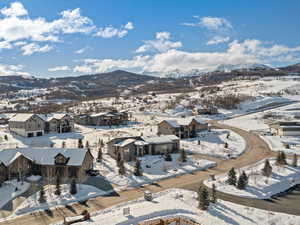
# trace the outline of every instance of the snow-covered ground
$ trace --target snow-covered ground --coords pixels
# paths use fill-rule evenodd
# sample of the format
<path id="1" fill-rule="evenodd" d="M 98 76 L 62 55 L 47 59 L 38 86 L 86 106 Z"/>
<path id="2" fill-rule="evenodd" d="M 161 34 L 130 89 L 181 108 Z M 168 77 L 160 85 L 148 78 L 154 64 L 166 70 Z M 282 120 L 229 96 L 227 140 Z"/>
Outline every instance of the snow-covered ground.
<path id="1" fill-rule="evenodd" d="M 245 190 L 240 190 L 232 185 L 228 185 L 226 181 L 228 177 L 227 174 L 220 175 L 215 177 L 216 180 L 214 181 L 210 179 L 205 181 L 204 184 L 211 188 L 213 183 L 215 184 L 218 191 L 228 193 L 228 194 L 251 198 L 267 199 L 276 194 L 280 192 L 284 191 L 293 186 L 300 183 L 300 166 L 294 167 L 288 165 L 284 166 L 279 166 L 275 165 L 275 159 L 270 159 L 270 163 L 272 167 L 272 175 L 269 177 L 263 176 L 261 171 L 264 166 L 264 160 L 257 163 L 238 170 L 236 170 L 237 174 L 237 178 L 241 174 L 244 169 L 249 178 L 248 183 Z"/>
<path id="2" fill-rule="evenodd" d="M 236 157 L 240 155 L 244 152 L 246 148 L 246 144 L 244 139 L 239 135 L 229 130 L 222 129 L 215 129 L 210 132 L 205 132 L 199 133 L 199 138 L 193 138 L 181 140 L 181 147 L 185 149 L 186 151 L 191 152 L 195 154 L 200 154 L 212 156 L 217 157 L 228 158 L 229 154 L 232 157 Z M 224 147 L 225 143 L 229 144 L 228 145 L 228 149 Z M 198 140 L 200 140 L 200 145 L 198 145 Z M 229 137 L 227 137 L 229 133 Z"/>
<path id="3" fill-rule="evenodd" d="M 10 201 L 28 190 L 30 186 L 30 184 L 26 182 L 17 182 L 17 180 L 10 180 L 12 181 L 8 181 L 4 182 L 0 188 L 0 208 L 1 208 Z M 16 190 L 17 187 L 17 192 Z"/>
<path id="4" fill-rule="evenodd" d="M 281 213 L 277 213 L 239 205 L 232 203 L 220 200 L 215 204 L 211 204 L 206 212 L 197 208 L 198 203 L 197 198 L 197 193 L 195 192 L 179 189 L 171 189 L 166 191 L 154 194 L 154 200 L 150 202 L 146 201 L 142 198 L 120 204 L 98 212 L 92 213 L 92 217 L 90 221 L 77 223 L 83 225 L 94 225 L 98 224 L 113 225 L 119 224 L 126 225 L 136 224 L 141 221 L 150 220 L 157 218 L 163 218 L 182 217 L 193 220 L 204 225 L 226 225 L 230 224 L 241 225 L 254 225 L 258 224 L 263 225 L 298 225 L 300 220 L 299 216 L 290 215 Z M 123 212 L 124 208 L 130 208 L 130 215 L 124 215 Z M 57 225 L 61 225 L 62 222 L 54 224 Z"/>
<path id="5" fill-rule="evenodd" d="M 81 184 L 77 184 L 77 194 L 73 195 L 70 194 L 70 185 L 66 184 L 61 184 L 61 194 L 62 195 L 58 196 L 54 194 L 55 190 L 55 185 L 49 185 L 45 186 L 45 195 L 46 203 L 39 203 L 40 192 L 41 191 L 37 192 L 23 201 L 17 208 L 15 211 L 9 218 L 22 214 L 29 213 L 33 211 L 40 210 L 48 209 L 52 207 L 60 205 L 65 205 L 74 202 L 85 200 L 94 197 L 104 195 L 109 193 L 104 191 L 103 191 L 93 186 Z"/>
<path id="6" fill-rule="evenodd" d="M 261 138 L 262 137 L 273 151 L 282 151 L 290 155 L 295 154 L 300 155 L 300 136 L 281 136 L 283 137 L 277 136 L 271 136 L 267 135 L 263 136 L 262 134 Z"/>
<path id="7" fill-rule="evenodd" d="M 116 160 L 112 159 L 110 156 L 106 155 L 105 156 L 102 163 L 96 163 L 95 169 L 96 168 L 100 170 L 100 174 L 104 176 L 108 181 L 114 184 L 124 187 L 124 188 L 136 186 L 148 183 L 152 183 L 156 181 L 175 176 L 198 170 L 204 170 L 211 167 L 215 166 L 217 164 L 214 162 L 202 159 L 197 159 L 190 156 L 187 157 L 187 162 L 184 163 L 178 162 L 179 154 L 172 154 L 172 161 L 170 162 L 165 161 L 163 157 L 159 155 L 151 156 L 153 155 L 148 155 L 140 158 L 143 171 L 143 176 L 134 176 L 133 174 L 135 163 L 133 162 L 125 163 L 126 175 L 120 176 L 118 172 L 118 168 L 116 164 Z"/>

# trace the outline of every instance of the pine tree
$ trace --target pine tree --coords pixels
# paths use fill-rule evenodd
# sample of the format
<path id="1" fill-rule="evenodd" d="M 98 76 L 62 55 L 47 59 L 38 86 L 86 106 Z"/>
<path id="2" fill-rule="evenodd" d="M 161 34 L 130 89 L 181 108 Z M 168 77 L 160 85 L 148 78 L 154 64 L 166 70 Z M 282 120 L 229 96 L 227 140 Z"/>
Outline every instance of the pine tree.
<path id="1" fill-rule="evenodd" d="M 294 154 L 293 156 L 293 160 L 292 165 L 293 167 L 297 167 L 298 165 L 297 160 L 298 162 L 297 155 L 298 154 Z"/>
<path id="2" fill-rule="evenodd" d="M 117 161 L 117 165 L 119 168 L 119 164 L 122 159 L 121 156 L 120 152 L 117 152 L 116 161 Z"/>
<path id="3" fill-rule="evenodd" d="M 207 210 L 209 206 L 209 194 L 206 188 L 204 187 L 200 187 L 198 191 L 198 198 L 199 204 L 199 208 L 203 210 Z"/>
<path id="4" fill-rule="evenodd" d="M 248 178 L 245 172 L 243 171 L 241 175 L 239 177 L 237 184 L 237 188 L 242 190 L 245 189 L 246 186 L 248 182 Z"/>
<path id="5" fill-rule="evenodd" d="M 100 146 L 98 150 L 97 160 L 98 162 L 102 162 L 103 156 L 102 149 Z"/>
<path id="6" fill-rule="evenodd" d="M 271 167 L 270 163 L 268 159 L 265 160 L 264 168 L 262 170 L 262 175 L 268 177 L 270 177 L 272 173 L 272 165 Z"/>
<path id="7" fill-rule="evenodd" d="M 227 150 L 228 146 L 228 144 L 227 141 L 224 145 L 224 149 L 225 147 Z"/>
<path id="8" fill-rule="evenodd" d="M 85 146 L 86 149 L 89 149 L 90 145 L 89 147 L 89 143 L 87 139 Z"/>
<path id="9" fill-rule="evenodd" d="M 5 133 L 4 138 L 7 142 L 8 141 L 8 137 Z"/>
<path id="10" fill-rule="evenodd" d="M 70 187 L 70 193 L 71 195 L 75 195 L 77 192 L 77 187 L 76 180 L 74 179 L 72 179 Z"/>
<path id="11" fill-rule="evenodd" d="M 45 186 L 41 185 L 40 190 L 39 203 L 45 203 L 46 201 L 45 196 L 45 192 L 44 187 Z"/>
<path id="12" fill-rule="evenodd" d="M 276 159 L 276 164 L 279 165 L 286 165 L 287 164 L 286 160 L 286 156 L 284 152 L 280 151 L 280 153 L 279 151 Z"/>
<path id="13" fill-rule="evenodd" d="M 83 148 L 83 146 L 82 139 L 78 139 L 78 148 Z"/>
<path id="14" fill-rule="evenodd" d="M 134 171 L 134 175 L 137 176 L 142 176 L 143 175 L 142 172 L 141 164 L 140 160 L 137 159 L 136 162 Z"/>
<path id="15" fill-rule="evenodd" d="M 211 200 L 209 200 L 213 203 L 216 203 L 217 201 L 216 191 L 216 187 L 214 183 L 213 182 L 212 187 Z"/>
<path id="16" fill-rule="evenodd" d="M 62 148 L 66 148 L 66 142 L 64 140 L 62 143 Z"/>
<path id="17" fill-rule="evenodd" d="M 59 196 L 61 194 L 60 183 L 60 175 L 57 175 L 56 178 L 56 189 L 54 193 L 56 193 L 54 194 Z"/>
<path id="18" fill-rule="evenodd" d="M 180 153 L 179 161 L 182 162 L 186 162 L 187 160 L 186 152 L 185 152 L 183 148 Z"/>
<path id="19" fill-rule="evenodd" d="M 124 162 L 122 159 L 119 163 L 119 175 L 125 175 L 125 169 Z"/>
<path id="20" fill-rule="evenodd" d="M 165 155 L 165 161 L 172 161 L 172 157 L 169 151 L 167 151 Z"/>
<path id="21" fill-rule="evenodd" d="M 233 168 L 231 168 L 228 173 L 228 177 L 227 182 L 229 185 L 233 185 L 235 186 L 237 181 L 235 169 Z"/>

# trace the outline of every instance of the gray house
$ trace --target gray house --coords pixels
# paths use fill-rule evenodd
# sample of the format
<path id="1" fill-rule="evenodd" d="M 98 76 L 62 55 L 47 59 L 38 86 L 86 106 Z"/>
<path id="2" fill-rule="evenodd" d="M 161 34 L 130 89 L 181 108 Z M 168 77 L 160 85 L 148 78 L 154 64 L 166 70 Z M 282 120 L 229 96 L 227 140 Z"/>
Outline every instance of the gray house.
<path id="1" fill-rule="evenodd" d="M 103 112 L 95 114 L 84 114 L 75 116 L 75 121 L 76 123 L 81 125 L 98 126 L 104 126 L 123 125 L 128 123 L 129 117 L 128 112 L 124 111 L 116 112 L 118 111 L 112 111 L 110 112 Z"/>
<path id="2" fill-rule="evenodd" d="M 140 157 L 144 155 L 151 155 L 164 154 L 168 152 L 171 153 L 178 151 L 180 148 L 180 140 L 177 136 L 173 135 L 163 135 L 165 136 L 143 137 L 145 136 L 133 137 L 128 137 L 116 138 L 107 143 L 108 154 L 114 158 L 117 158 L 119 154 L 122 160 L 127 161 L 131 161 L 136 159 L 136 157 Z"/>
<path id="3" fill-rule="evenodd" d="M 45 122 L 41 117 L 35 114 L 25 113 L 19 113 L 21 114 L 17 114 L 9 120 L 9 128 L 10 132 L 17 134 L 24 137 L 28 137 L 41 136 L 44 134 Z"/>

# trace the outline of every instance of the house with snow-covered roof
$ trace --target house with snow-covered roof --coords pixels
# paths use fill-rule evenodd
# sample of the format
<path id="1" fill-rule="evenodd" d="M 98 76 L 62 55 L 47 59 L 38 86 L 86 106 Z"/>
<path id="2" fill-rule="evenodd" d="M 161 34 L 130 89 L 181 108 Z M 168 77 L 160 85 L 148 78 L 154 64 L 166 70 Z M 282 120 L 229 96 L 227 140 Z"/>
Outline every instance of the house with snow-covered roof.
<path id="1" fill-rule="evenodd" d="M 40 175 L 51 179 L 51 177 L 60 176 L 62 180 L 66 180 L 70 178 L 75 178 L 79 180 L 83 180 L 86 179 L 86 171 L 92 169 L 93 163 L 93 157 L 89 151 L 85 149 L 43 148 L 18 148 L 14 149 L 7 149 L 0 151 L 0 183 L 6 180 L 18 177 L 22 177 L 28 175 Z"/>
<path id="2" fill-rule="evenodd" d="M 111 111 L 109 112 L 102 112 L 94 114 L 84 114 L 75 116 L 75 121 L 76 123 L 81 125 L 98 126 L 107 126 L 120 125 L 127 124 L 128 120 L 129 120 L 129 116 L 128 112 L 124 111 Z"/>
<path id="3" fill-rule="evenodd" d="M 125 161 L 134 161 L 137 157 L 141 157 L 145 155 L 151 155 L 166 154 L 167 152 L 172 153 L 177 152 L 180 148 L 180 140 L 177 136 L 173 135 L 163 135 L 161 136 L 154 136 L 148 137 L 144 136 L 128 137 L 115 138 L 107 143 L 108 154 L 117 160 L 118 156 L 119 158 Z"/>
<path id="4" fill-rule="evenodd" d="M 44 119 L 40 116 L 36 114 L 28 113 L 19 113 L 9 119 L 9 128 L 10 132 L 14 133 L 21 136 L 26 137 L 42 136 L 44 133 L 45 123 Z"/>
<path id="5" fill-rule="evenodd" d="M 176 119 L 170 119 L 161 121 L 158 125 L 158 135 L 175 135 L 180 138 L 191 138 L 196 137 L 198 132 L 204 131 L 208 130 L 208 123 L 198 118 L 180 118 Z"/>

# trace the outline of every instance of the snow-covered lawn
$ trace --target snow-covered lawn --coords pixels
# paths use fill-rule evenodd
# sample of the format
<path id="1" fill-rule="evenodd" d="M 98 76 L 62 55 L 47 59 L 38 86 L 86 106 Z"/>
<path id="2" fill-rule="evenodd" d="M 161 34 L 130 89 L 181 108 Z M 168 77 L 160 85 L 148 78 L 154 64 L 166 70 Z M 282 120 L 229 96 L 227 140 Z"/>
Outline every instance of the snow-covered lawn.
<path id="1" fill-rule="evenodd" d="M 165 161 L 163 157 L 159 155 L 151 156 L 153 155 L 148 155 L 140 158 L 143 171 L 143 176 L 134 176 L 133 173 L 135 165 L 135 162 L 125 163 L 126 175 L 122 176 L 118 175 L 118 168 L 116 164 L 116 161 L 106 154 L 102 163 L 97 163 L 96 168 L 100 170 L 100 174 L 104 176 L 108 181 L 114 184 L 125 187 L 131 187 L 140 185 L 145 184 L 152 183 L 159 180 L 187 173 L 198 170 L 204 170 L 208 168 L 212 167 L 216 165 L 216 163 L 208 160 L 192 158 L 192 157 L 188 155 L 187 162 L 184 163 L 178 162 L 179 154 L 172 154 L 172 161 L 170 162 Z"/>
<path id="2" fill-rule="evenodd" d="M 245 190 L 239 190 L 234 186 L 228 185 L 226 181 L 228 177 L 227 174 L 220 175 L 215 177 L 215 182 L 210 179 L 204 182 L 204 184 L 211 188 L 214 182 L 217 190 L 223 192 L 234 195 L 251 198 L 267 199 L 274 195 L 278 193 L 286 190 L 295 185 L 300 183 L 300 166 L 294 167 L 288 165 L 284 166 L 279 166 L 275 165 L 275 159 L 270 159 L 270 163 L 272 167 L 272 175 L 269 177 L 263 176 L 261 172 L 264 165 L 265 160 L 259 162 L 253 165 L 237 170 L 237 178 L 241 174 L 244 169 L 249 178 L 248 183 Z M 290 161 L 287 162 L 291 163 Z"/>
<path id="3" fill-rule="evenodd" d="M 10 180 L 12 181 L 8 181 L 4 182 L 0 188 L 0 208 L 1 208 L 10 201 L 28 190 L 30 186 L 30 184 L 26 182 L 17 182 L 17 180 Z M 17 192 L 16 190 L 17 187 Z"/>
<path id="4" fill-rule="evenodd" d="M 19 205 L 15 211 L 10 217 L 15 217 L 13 216 L 28 213 L 37 210 L 42 210 L 50 208 L 54 206 L 61 205 L 65 205 L 74 202 L 85 200 L 94 197 L 104 195 L 109 193 L 104 191 L 103 191 L 93 186 L 81 184 L 77 184 L 77 194 L 73 195 L 70 194 L 70 185 L 64 183 L 61 187 L 61 194 L 62 195 L 58 196 L 54 194 L 55 190 L 55 185 L 49 185 L 45 186 L 45 195 L 46 203 L 40 203 L 39 200 L 40 195 L 40 191 L 34 194 L 26 199 Z"/>
<path id="5" fill-rule="evenodd" d="M 295 154 L 300 155 L 300 136 L 281 136 L 283 137 L 277 136 L 263 136 L 262 134 L 261 138 L 262 137 L 273 151 L 283 151 L 287 154 Z M 286 144 L 290 145 L 289 146 L 289 148 L 287 148 Z"/>
<path id="6" fill-rule="evenodd" d="M 154 194 L 154 200 L 150 202 L 146 201 L 142 198 L 120 204 L 98 212 L 92 213 L 92 217 L 90 221 L 77 223 L 83 225 L 94 225 L 98 224 L 113 225 L 119 224 L 126 225 L 136 224 L 142 221 L 158 218 L 185 217 L 183 218 L 191 219 L 203 225 L 226 225 L 230 224 L 241 225 L 254 225 L 258 224 L 263 225 L 298 225 L 300 220 L 299 216 L 290 215 L 281 213 L 277 213 L 239 205 L 233 203 L 220 200 L 215 204 L 211 204 L 208 211 L 203 211 L 197 208 L 198 203 L 196 192 L 179 189 L 171 189 L 166 191 Z M 130 215 L 123 215 L 123 209 L 130 207 Z M 63 223 L 61 222 L 54 224 L 59 225 Z"/>
<path id="7" fill-rule="evenodd" d="M 244 139 L 239 135 L 229 130 L 223 130 L 217 129 L 210 132 L 204 132 L 200 133 L 198 138 L 193 138 L 181 140 L 181 147 L 188 151 L 196 154 L 200 154 L 212 156 L 217 157 L 228 158 L 228 154 L 229 156 L 234 157 L 241 155 L 246 149 L 246 144 Z M 228 146 L 227 150 L 224 146 L 226 142 Z M 198 140 L 200 140 L 200 145 L 198 145 Z M 227 138 L 228 133 L 229 137 Z"/>

